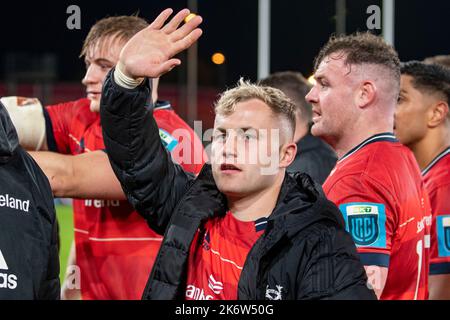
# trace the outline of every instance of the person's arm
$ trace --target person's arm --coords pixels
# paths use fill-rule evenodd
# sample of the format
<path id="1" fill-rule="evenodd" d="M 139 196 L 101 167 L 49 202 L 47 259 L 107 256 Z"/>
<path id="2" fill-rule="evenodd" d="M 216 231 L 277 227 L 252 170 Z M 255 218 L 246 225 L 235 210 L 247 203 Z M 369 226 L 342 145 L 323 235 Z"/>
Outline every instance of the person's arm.
<path id="1" fill-rule="evenodd" d="M 378 298 L 380 298 L 384 289 L 387 280 L 392 246 L 392 241 L 396 227 L 393 214 L 395 205 L 392 201 L 389 192 L 375 181 L 366 175 L 351 175 L 341 179 L 330 191 L 327 195 L 339 208 L 347 221 L 348 215 L 357 210 L 364 210 L 368 208 L 377 213 L 379 223 L 379 235 L 378 240 L 370 244 L 361 245 L 355 237 L 355 240 L 361 261 L 365 267 L 368 278 L 368 283 L 375 292 Z"/>
<path id="2" fill-rule="evenodd" d="M 190 46 L 202 33 L 197 27 L 201 21 L 200 17 L 194 18 L 179 28 L 177 27 L 190 12 L 186 10 L 180 11 L 166 26 L 162 27 L 172 12 L 171 9 L 163 11 L 151 25 L 134 36 L 123 48 L 118 66 L 109 73 L 103 87 L 100 111 L 105 145 L 111 165 L 125 192 L 129 201 L 140 214 L 145 218 L 156 232 L 163 233 L 168 225 L 172 213 L 193 179 L 193 175 L 184 172 L 180 166 L 173 163 L 169 154 L 160 141 L 159 130 L 152 114 L 152 109 L 148 105 L 151 93 L 150 84 L 148 80 L 136 87 L 137 77 L 157 78 L 180 63 L 179 59 L 171 59 L 174 55 Z M 121 80 L 120 86 L 115 82 Z"/>
<path id="3" fill-rule="evenodd" d="M 44 172 L 49 180 L 53 192 L 56 197 L 69 198 L 89 198 L 98 199 L 125 200 L 125 196 L 119 182 L 113 172 L 107 156 L 104 151 L 95 151 L 74 156 L 72 155 L 66 155 L 50 152 L 29 152 Z"/>

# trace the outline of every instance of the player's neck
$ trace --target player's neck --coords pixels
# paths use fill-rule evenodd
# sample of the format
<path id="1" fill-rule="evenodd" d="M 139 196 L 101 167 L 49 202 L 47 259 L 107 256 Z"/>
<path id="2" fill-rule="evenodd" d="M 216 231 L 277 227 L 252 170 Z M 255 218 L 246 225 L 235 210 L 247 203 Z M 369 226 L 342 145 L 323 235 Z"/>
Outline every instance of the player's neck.
<path id="1" fill-rule="evenodd" d="M 345 127 L 342 131 L 340 136 L 336 137 L 333 145 L 339 160 L 350 151 L 357 146 L 369 138 L 377 134 L 385 133 L 387 132 L 392 133 L 394 126 L 394 115 L 395 105 L 390 106 L 386 105 L 378 104 L 366 108 L 365 112 L 361 114 L 350 122 L 345 124 Z"/>
<path id="2" fill-rule="evenodd" d="M 438 155 L 448 147 L 450 146 L 450 130 L 444 127 L 440 127 L 429 131 L 429 133 L 421 140 L 415 143 L 410 146 L 408 146 L 413 152 L 421 170 L 425 169 Z"/>
<path id="3" fill-rule="evenodd" d="M 244 197 L 227 197 L 229 208 L 235 218 L 242 221 L 255 221 L 260 218 L 270 216 L 270 215 L 275 207 L 284 178 L 284 175 L 280 175 L 276 182 L 271 187 L 258 192 L 247 195 Z"/>

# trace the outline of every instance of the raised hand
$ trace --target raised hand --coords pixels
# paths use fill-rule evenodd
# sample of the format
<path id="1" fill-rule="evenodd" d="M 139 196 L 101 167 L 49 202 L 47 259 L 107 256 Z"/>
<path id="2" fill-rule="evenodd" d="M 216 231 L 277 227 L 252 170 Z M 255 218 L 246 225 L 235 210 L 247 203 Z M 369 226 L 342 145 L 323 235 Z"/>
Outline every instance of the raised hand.
<path id="1" fill-rule="evenodd" d="M 198 27 L 202 21 L 201 16 L 196 16 L 180 27 L 180 25 L 190 13 L 189 9 L 184 9 L 179 12 L 165 25 L 164 25 L 168 18 L 173 13 L 173 9 L 166 9 L 146 28 L 142 30 L 130 39 L 121 51 L 119 61 L 119 67 L 124 74 L 132 78 L 138 78 L 142 77 L 157 78 L 177 66 L 181 64 L 181 60 L 172 58 L 180 52 L 190 47 L 202 35 L 202 30 Z"/>

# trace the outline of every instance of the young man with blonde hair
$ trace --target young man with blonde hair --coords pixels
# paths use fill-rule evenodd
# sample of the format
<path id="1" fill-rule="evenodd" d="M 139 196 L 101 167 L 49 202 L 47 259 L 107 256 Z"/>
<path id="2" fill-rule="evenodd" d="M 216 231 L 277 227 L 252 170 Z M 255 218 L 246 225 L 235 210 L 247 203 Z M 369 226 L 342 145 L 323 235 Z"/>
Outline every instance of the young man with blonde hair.
<path id="1" fill-rule="evenodd" d="M 345 232 L 342 217 L 337 209 L 307 175 L 288 176 L 286 169 L 295 158 L 296 146 L 293 140 L 295 125 L 294 105 L 277 89 L 240 82 L 237 87 L 223 93 L 216 105 L 216 114 L 211 152 L 211 165 L 205 164 L 197 178 L 187 173 L 178 165 L 174 164 L 157 138 L 158 133 L 151 109 L 144 107 L 151 91 L 149 78 L 156 77 L 181 63 L 162 42 L 155 46 L 154 39 L 165 38 L 164 23 L 172 10 L 166 10 L 156 19 L 151 32 L 139 32 L 124 47 L 117 67 L 108 76 L 103 89 L 101 115 L 108 156 L 130 202 L 154 229 L 165 234 L 163 242 L 143 296 L 144 299 L 185 299 L 202 300 L 225 299 L 370 299 L 376 296 L 367 288 L 365 272 L 358 258 L 350 236 Z M 185 39 L 191 43 L 201 35 L 201 29 L 196 29 Z M 146 70 L 141 69 L 139 61 L 154 61 Z M 152 118 L 150 125 L 142 119 Z M 175 39 L 185 34 L 180 32 Z"/>

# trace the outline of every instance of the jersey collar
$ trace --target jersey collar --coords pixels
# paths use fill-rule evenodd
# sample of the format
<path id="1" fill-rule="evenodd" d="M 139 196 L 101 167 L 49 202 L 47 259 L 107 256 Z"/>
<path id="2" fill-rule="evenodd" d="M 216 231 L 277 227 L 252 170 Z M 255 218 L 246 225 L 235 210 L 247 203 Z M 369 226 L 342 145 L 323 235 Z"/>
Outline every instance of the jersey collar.
<path id="1" fill-rule="evenodd" d="M 447 155 L 450 154 L 450 146 L 449 146 L 436 157 L 433 160 L 422 172 L 422 176 L 425 176 L 431 169 L 433 167 L 443 158 Z"/>
<path id="2" fill-rule="evenodd" d="M 382 133 L 374 135 L 365 140 L 345 154 L 342 158 L 337 161 L 340 162 L 346 159 L 367 145 L 368 145 L 372 143 L 383 141 L 392 142 L 399 142 L 396 138 L 393 133 L 385 132 L 387 133 Z"/>

